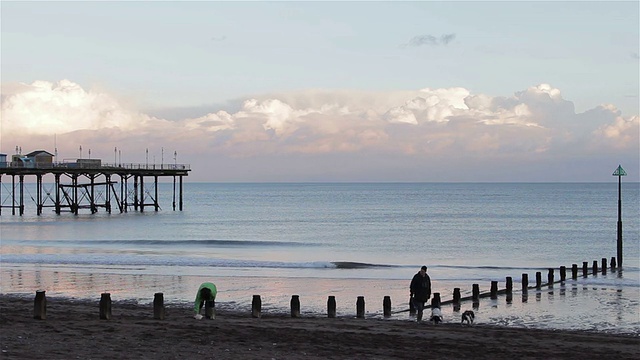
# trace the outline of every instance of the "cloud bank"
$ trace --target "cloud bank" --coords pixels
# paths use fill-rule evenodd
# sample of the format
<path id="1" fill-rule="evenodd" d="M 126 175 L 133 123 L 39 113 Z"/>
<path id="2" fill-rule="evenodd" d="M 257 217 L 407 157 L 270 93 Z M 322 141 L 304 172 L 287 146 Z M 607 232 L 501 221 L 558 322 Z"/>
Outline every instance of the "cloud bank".
<path id="1" fill-rule="evenodd" d="M 427 88 L 408 91 L 382 92 L 307 90 L 293 93 L 269 94 L 240 100 L 240 107 L 233 110 L 221 108 L 198 117 L 167 120 L 160 114 L 152 116 L 124 104 L 113 95 L 100 90 L 86 89 L 68 79 L 55 83 L 40 81 L 29 84 L 4 84 L 2 90 L 2 116 L 0 126 L 0 152 L 11 153 L 16 145 L 29 150 L 42 149 L 52 152 L 57 147 L 59 160 L 77 158 L 79 145 L 108 162 L 116 161 L 116 148 L 123 162 L 144 162 L 147 148 L 152 162 L 171 162 L 175 150 L 179 162 L 192 164 L 194 179 L 202 181 L 362 181 L 371 180 L 402 181 L 449 181 L 520 180 L 498 173 L 520 165 L 522 180 L 526 180 L 527 169 L 540 168 L 532 181 L 543 180 L 545 171 L 555 171 L 565 165 L 573 167 L 584 166 L 575 176 L 586 176 L 589 167 L 601 161 L 615 168 L 621 159 L 638 163 L 640 120 L 638 115 L 625 116 L 612 104 L 602 104 L 582 113 L 576 113 L 572 102 L 563 98 L 560 90 L 548 84 L 539 84 L 503 97 L 472 93 L 464 88 Z"/>

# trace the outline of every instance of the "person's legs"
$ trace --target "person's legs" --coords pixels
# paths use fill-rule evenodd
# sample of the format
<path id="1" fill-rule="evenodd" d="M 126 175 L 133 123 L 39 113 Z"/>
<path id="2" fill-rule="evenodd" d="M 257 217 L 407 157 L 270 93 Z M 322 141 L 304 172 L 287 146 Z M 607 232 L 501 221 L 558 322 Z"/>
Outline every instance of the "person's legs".
<path id="1" fill-rule="evenodd" d="M 205 315 L 207 319 L 215 319 L 215 300 L 205 301 Z"/>
<path id="2" fill-rule="evenodd" d="M 414 306 L 417 311 L 417 321 L 421 321 L 423 316 L 424 303 L 415 299 L 415 296 L 414 299 Z"/>
<path id="3" fill-rule="evenodd" d="M 200 314 L 203 307 L 205 303 L 205 301 L 200 301 L 198 310 L 198 314 Z"/>

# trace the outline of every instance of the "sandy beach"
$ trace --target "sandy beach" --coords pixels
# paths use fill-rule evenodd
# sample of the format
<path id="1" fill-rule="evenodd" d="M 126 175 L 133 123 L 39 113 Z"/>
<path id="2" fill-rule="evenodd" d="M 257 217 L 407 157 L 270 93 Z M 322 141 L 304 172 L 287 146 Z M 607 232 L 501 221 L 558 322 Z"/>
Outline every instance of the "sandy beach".
<path id="1" fill-rule="evenodd" d="M 395 320 L 310 317 L 292 318 L 287 314 L 262 314 L 262 318 L 252 318 L 250 313 L 229 313 L 219 310 L 215 320 L 195 320 L 190 306 L 165 304 L 166 316 L 164 320 L 153 319 L 153 305 L 124 302 L 112 302 L 112 319 L 104 320 L 99 317 L 99 300 L 75 300 L 47 297 L 46 320 L 34 320 L 34 298 L 0 294 L 0 339 L 2 359 L 111 359 L 115 358 L 138 359 L 304 359 L 390 359 L 427 357 L 459 359 L 464 358 L 519 359 L 528 358 L 552 358 L 573 359 L 596 358 L 637 359 L 640 355 L 640 337 L 584 332 L 539 330 L 488 326 L 484 324 L 465 326 L 455 323 L 437 325 Z"/>

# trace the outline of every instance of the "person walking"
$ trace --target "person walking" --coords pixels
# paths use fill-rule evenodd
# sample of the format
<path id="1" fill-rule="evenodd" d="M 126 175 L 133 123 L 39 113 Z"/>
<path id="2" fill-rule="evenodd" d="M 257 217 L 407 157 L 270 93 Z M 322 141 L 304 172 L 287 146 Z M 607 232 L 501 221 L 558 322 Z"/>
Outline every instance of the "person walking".
<path id="1" fill-rule="evenodd" d="M 215 319 L 215 299 L 217 294 L 217 290 L 216 285 L 210 282 L 206 282 L 201 284 L 198 290 L 196 297 L 194 306 L 195 314 L 194 318 L 199 320 L 203 317 L 200 313 L 203 306 L 205 306 L 205 316 L 209 319 Z"/>
<path id="2" fill-rule="evenodd" d="M 427 266 L 422 266 L 419 272 L 414 275 L 411 282 L 410 287 L 410 294 L 412 302 L 417 312 L 417 320 L 418 322 L 422 321 L 423 316 L 423 312 L 425 304 L 429 299 L 431 295 L 431 281 L 429 276 L 427 273 Z"/>

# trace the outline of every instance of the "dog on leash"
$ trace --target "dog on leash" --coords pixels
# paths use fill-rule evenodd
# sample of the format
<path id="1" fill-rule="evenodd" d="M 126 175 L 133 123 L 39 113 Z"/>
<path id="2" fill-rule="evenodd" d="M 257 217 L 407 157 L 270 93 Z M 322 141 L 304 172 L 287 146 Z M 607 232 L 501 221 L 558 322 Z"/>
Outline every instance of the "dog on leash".
<path id="1" fill-rule="evenodd" d="M 434 322 L 434 324 L 438 324 L 443 321 L 441 310 L 439 307 L 433 307 L 431 310 L 431 316 L 430 321 Z"/>
<path id="2" fill-rule="evenodd" d="M 463 312 L 461 316 L 461 323 L 463 326 L 466 322 L 467 325 L 472 325 L 474 321 L 475 315 L 473 311 L 471 310 L 467 310 Z"/>

